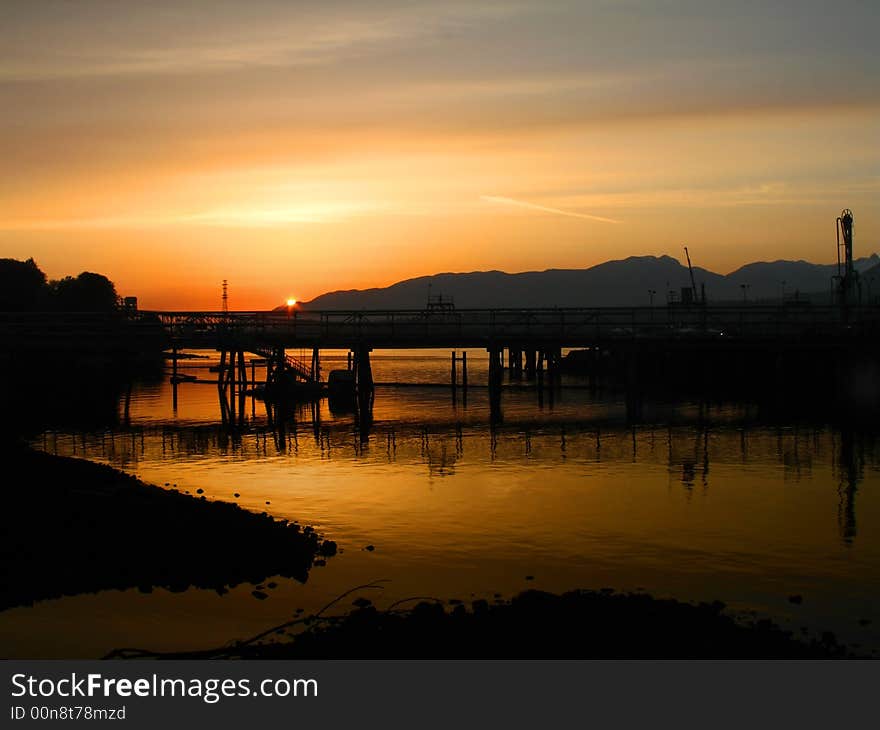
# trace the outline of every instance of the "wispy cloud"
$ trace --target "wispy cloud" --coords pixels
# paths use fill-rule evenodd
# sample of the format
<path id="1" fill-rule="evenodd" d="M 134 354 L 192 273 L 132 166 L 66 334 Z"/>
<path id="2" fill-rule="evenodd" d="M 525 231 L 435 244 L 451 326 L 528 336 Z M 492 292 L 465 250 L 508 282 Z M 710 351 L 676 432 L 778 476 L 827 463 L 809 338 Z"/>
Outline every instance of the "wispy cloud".
<path id="1" fill-rule="evenodd" d="M 511 198 L 499 196 L 481 196 L 481 200 L 490 203 L 524 208 L 557 215 L 584 219 L 613 224 L 617 224 L 621 222 L 620 220 L 580 212 L 564 210 L 517 200 Z"/>
<path id="2" fill-rule="evenodd" d="M 79 43 L 70 43 L 66 24 L 46 24 L 41 17 L 39 30 L 28 29 L 42 41 L 16 48 L 14 53 L 8 53 L 0 73 L 0 82 L 78 78 L 223 72 L 231 70 L 331 65 L 376 53 L 387 53 L 395 44 L 418 43 L 525 11 L 517 4 L 474 9 L 463 3 L 433 8 L 405 7 L 383 13 L 369 10 L 351 11 L 350 17 L 340 17 L 336 14 L 306 13 L 279 3 L 271 21 L 254 22 L 250 14 L 243 14 L 239 24 L 222 23 L 209 34 L 179 32 L 160 17 L 151 21 L 150 27 L 163 29 L 163 42 L 137 41 L 128 26 L 112 16 L 104 20 L 115 25 L 121 43 L 114 42 L 112 33 L 90 35 L 85 20 L 78 20 Z"/>
<path id="3" fill-rule="evenodd" d="M 383 205 L 375 203 L 347 202 L 320 202 L 295 206 L 277 207 L 225 208 L 193 213 L 143 215 L 135 214 L 126 216 L 102 217 L 0 219 L 0 231 L 103 229 L 144 229 L 174 226 L 200 226 L 230 228 L 275 228 L 298 224 L 314 224 L 338 222 L 357 216 L 370 215 L 383 210 Z"/>
<path id="4" fill-rule="evenodd" d="M 757 181 L 749 185 L 728 187 L 680 188 L 641 190 L 627 190 L 610 193 L 587 194 L 567 196 L 559 199 L 562 205 L 608 209 L 662 209 L 681 208 L 702 209 L 757 206 L 788 206 L 829 205 L 836 197 L 861 197 L 876 196 L 880 191 L 880 180 L 875 178 L 847 179 L 828 175 L 824 181 L 824 186 L 802 181 Z"/>
<path id="5" fill-rule="evenodd" d="M 328 64 L 365 51 L 369 47 L 405 37 L 402 31 L 386 23 L 352 23 L 302 39 L 279 38 L 274 34 L 251 41 L 244 41 L 234 38 L 220 44 L 196 43 L 188 46 L 152 47 L 129 49 L 105 49 L 102 53 L 60 52 L 36 58 L 26 58 L 8 63 L 0 73 L 0 80 L 7 81 L 15 80 L 30 81 L 53 79 L 208 72 L 220 72 L 235 69 L 259 67 L 290 67 Z"/>

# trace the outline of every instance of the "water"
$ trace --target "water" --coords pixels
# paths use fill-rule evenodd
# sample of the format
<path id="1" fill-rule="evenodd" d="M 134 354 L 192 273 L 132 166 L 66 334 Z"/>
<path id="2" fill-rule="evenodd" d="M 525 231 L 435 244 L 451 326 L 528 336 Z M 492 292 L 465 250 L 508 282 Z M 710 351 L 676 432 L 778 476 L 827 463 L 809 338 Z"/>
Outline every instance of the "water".
<path id="1" fill-rule="evenodd" d="M 449 381 L 449 352 L 374 353 L 373 369 L 378 386 L 370 435 L 358 431 L 352 414 L 332 414 L 324 400 L 316 412 L 304 407 L 287 422 L 283 435 L 270 429 L 263 404 L 247 399 L 244 429 L 235 435 L 220 427 L 216 386 L 199 382 L 180 384 L 175 410 L 170 383 L 139 384 L 119 405 L 122 425 L 104 431 L 48 431 L 33 440 L 36 448 L 111 464 L 150 482 L 231 501 L 237 491 L 241 506 L 314 526 L 341 546 L 343 552 L 312 571 L 305 585 L 282 579 L 267 601 L 255 601 L 248 584 L 221 597 L 210 591 L 112 591 L 53 600 L 0 613 L 0 638 L 8 656 L 98 656 L 123 645 L 168 650 L 202 648 L 249 636 L 290 617 L 296 607 L 314 611 L 353 586 L 381 579 L 385 588 L 366 592 L 380 607 L 414 595 L 461 599 L 507 597 L 529 587 L 558 591 L 579 587 L 637 589 L 684 600 L 723 600 L 736 612 L 756 611 L 796 631 L 832 630 L 842 639 L 873 651 L 880 648 L 880 464 L 875 436 L 818 423 L 767 423 L 754 405 L 707 406 L 689 402 L 647 403 L 639 426 L 627 425 L 625 404 L 611 394 L 593 393 L 573 378 L 553 397 L 514 383 L 502 393 L 502 421 L 491 423 L 484 353 L 469 352 L 470 392 L 453 403 L 449 389 L 418 384 Z M 182 363 L 179 370 L 212 380 L 208 359 Z M 345 362 L 340 353 L 323 357 L 324 372 Z M 804 597 L 800 606 L 788 601 L 795 593 Z"/>

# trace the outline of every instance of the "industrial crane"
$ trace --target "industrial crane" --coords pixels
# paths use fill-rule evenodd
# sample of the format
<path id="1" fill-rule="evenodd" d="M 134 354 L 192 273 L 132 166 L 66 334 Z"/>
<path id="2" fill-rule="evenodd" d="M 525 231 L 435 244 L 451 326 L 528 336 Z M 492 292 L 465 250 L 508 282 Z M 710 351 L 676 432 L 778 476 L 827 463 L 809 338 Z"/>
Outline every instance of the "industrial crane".
<path id="1" fill-rule="evenodd" d="M 837 249 L 838 259 L 838 272 L 840 301 L 842 305 L 852 304 L 858 283 L 858 275 L 854 268 L 853 251 L 853 225 L 854 219 L 852 211 L 848 208 L 843 210 L 836 220 Z M 843 269 L 841 273 L 841 244 L 844 250 Z"/>

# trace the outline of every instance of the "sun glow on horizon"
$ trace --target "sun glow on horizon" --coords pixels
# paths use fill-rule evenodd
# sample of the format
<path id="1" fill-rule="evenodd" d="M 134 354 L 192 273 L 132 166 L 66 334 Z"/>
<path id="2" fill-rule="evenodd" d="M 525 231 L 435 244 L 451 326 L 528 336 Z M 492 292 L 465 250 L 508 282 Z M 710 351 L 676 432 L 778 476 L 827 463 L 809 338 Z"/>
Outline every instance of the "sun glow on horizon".
<path id="1" fill-rule="evenodd" d="M 259 0 L 259 14 L 240 3 L 221 3 L 209 13 L 198 4 L 156 0 L 135 17 L 97 0 L 82 0 L 83 11 L 58 16 L 27 0 L 5 0 L 15 10 L 1 23 L 0 146 L 7 172 L 0 186 L 0 257 L 33 258 L 52 279 L 87 269 L 105 274 L 148 308 L 205 310 L 216 306 L 216 281 L 235 278 L 235 307 L 256 310 L 288 301 L 277 294 L 295 282 L 301 302 L 334 290 L 380 287 L 436 272 L 498 270 L 510 273 L 590 266 L 631 256 L 672 254 L 687 240 L 701 267 L 727 272 L 763 258 L 833 262 L 837 254 L 830 224 L 844 206 L 856 212 L 858 256 L 880 248 L 880 198 L 877 79 L 872 36 L 853 34 L 846 45 L 828 42 L 823 5 L 798 4 L 797 18 L 757 3 L 744 10 L 725 3 L 681 3 L 681 23 L 671 23 L 647 0 L 622 5 L 591 0 L 551 11 L 535 0 L 493 6 L 432 0 L 379 6 L 330 0 L 309 7 L 277 0 Z M 878 14 L 872 4 L 842 0 L 853 27 L 873 28 Z"/>

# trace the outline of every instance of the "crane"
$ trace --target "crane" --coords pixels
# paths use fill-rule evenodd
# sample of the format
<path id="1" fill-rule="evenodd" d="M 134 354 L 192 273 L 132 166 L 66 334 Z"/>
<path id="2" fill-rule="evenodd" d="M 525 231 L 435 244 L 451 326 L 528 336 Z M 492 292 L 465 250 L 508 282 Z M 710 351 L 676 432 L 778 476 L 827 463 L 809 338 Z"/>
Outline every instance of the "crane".
<path id="1" fill-rule="evenodd" d="M 684 249 L 686 255 L 690 277 L 693 296 L 693 302 L 698 302 L 701 300 L 698 298 L 693 269 L 687 246 L 685 246 Z"/>
<path id="2" fill-rule="evenodd" d="M 854 268 L 853 253 L 853 227 L 854 217 L 852 211 L 848 208 L 843 210 L 836 220 L 837 247 L 838 253 L 838 278 L 840 282 L 840 295 L 841 303 L 845 305 L 852 303 L 853 293 L 858 284 L 858 275 Z M 841 244 L 844 250 L 843 272 L 841 274 Z"/>

